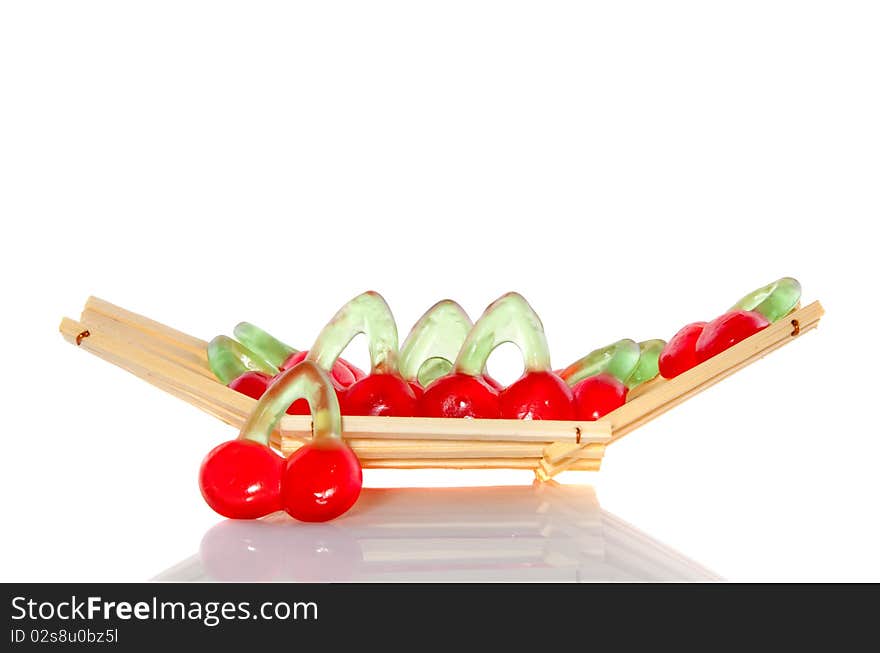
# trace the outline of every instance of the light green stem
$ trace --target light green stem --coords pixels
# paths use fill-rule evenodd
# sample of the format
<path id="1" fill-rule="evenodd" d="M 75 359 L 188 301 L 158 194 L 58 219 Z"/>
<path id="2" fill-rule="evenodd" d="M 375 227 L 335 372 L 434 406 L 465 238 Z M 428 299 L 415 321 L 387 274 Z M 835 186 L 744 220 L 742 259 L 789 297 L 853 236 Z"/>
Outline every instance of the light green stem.
<path id="1" fill-rule="evenodd" d="M 462 345 L 473 325 L 467 314 L 461 306 L 452 300 L 442 300 L 426 311 L 413 327 L 400 350 L 399 367 L 402 376 L 409 381 L 417 381 L 424 386 L 451 371 Z"/>
<path id="2" fill-rule="evenodd" d="M 279 367 L 293 354 L 297 353 L 297 350 L 282 342 L 252 323 L 242 322 L 235 327 L 233 332 L 237 340 L 275 366 Z"/>
<path id="3" fill-rule="evenodd" d="M 730 310 L 738 309 L 759 312 L 770 322 L 775 322 L 783 318 L 797 305 L 801 297 L 801 285 L 795 278 L 785 277 L 756 290 L 739 300 Z"/>
<path id="4" fill-rule="evenodd" d="M 388 305 L 378 292 L 369 291 L 357 296 L 342 307 L 320 333 L 310 350 L 307 359 L 314 361 L 325 370 L 330 370 L 337 359 L 355 336 L 362 333 L 367 335 L 372 373 L 396 373 L 398 358 L 398 335 L 395 321 Z"/>
<path id="5" fill-rule="evenodd" d="M 507 293 L 490 305 L 479 319 L 471 330 L 462 346 L 455 364 L 456 372 L 476 376 L 482 373 L 493 350 L 503 343 L 511 342 L 518 346 L 523 356 L 524 367 L 526 372 L 550 371 L 550 357 L 547 341 L 540 318 L 524 298 L 517 293 Z"/>
<path id="6" fill-rule="evenodd" d="M 630 390 L 656 377 L 659 373 L 659 358 L 662 351 L 666 344 L 665 340 L 657 339 L 653 339 L 638 343 L 640 351 L 640 355 L 636 366 L 625 381 L 626 386 Z"/>
<path id="7" fill-rule="evenodd" d="M 224 384 L 228 384 L 236 378 L 249 371 L 259 371 L 273 376 L 278 373 L 278 369 L 273 365 L 240 343 L 226 336 L 221 335 L 216 337 L 209 342 L 207 348 L 207 355 L 209 366 L 217 378 Z"/>
<path id="8" fill-rule="evenodd" d="M 605 347 L 593 351 L 570 365 L 560 373 L 561 378 L 571 386 L 584 379 L 605 372 L 610 373 L 622 382 L 628 378 L 635 368 L 640 358 L 640 349 L 638 344 L 630 339 L 623 339 Z"/>
<path id="9" fill-rule="evenodd" d="M 282 373 L 263 395 L 241 430 L 239 438 L 251 440 L 268 446 L 271 434 L 290 405 L 298 399 L 304 399 L 309 403 L 313 426 L 313 441 L 332 439 L 338 439 L 342 437 L 340 409 L 336 393 L 326 372 L 311 361 L 304 361 Z"/>

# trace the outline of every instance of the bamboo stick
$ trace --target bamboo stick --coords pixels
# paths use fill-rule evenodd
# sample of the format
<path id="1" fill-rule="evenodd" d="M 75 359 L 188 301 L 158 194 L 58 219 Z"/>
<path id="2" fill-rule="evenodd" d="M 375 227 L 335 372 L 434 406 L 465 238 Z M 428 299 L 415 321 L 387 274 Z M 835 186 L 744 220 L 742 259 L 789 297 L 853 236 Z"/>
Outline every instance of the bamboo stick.
<path id="1" fill-rule="evenodd" d="M 98 330 L 92 332 L 87 325 L 65 318 L 60 328 L 66 339 L 75 342 L 79 334 L 88 330 L 89 335 L 80 339 L 80 347 L 103 358 L 121 360 L 130 364 L 135 374 L 151 383 L 155 378 L 169 385 L 208 400 L 213 400 L 245 415 L 249 414 L 255 404 L 254 400 L 198 373 L 182 367 L 178 364 Z"/>
<path id="2" fill-rule="evenodd" d="M 132 312 L 97 297 L 92 296 L 87 299 L 84 311 L 90 311 L 112 317 L 122 323 L 154 335 L 157 338 L 176 345 L 206 358 L 207 342 L 146 317 Z"/>
<path id="3" fill-rule="evenodd" d="M 354 438 L 345 433 L 344 437 L 360 459 L 424 459 L 428 453 L 433 459 L 509 458 L 539 458 L 543 455 L 544 443 L 530 443 L 495 441 L 419 440 L 403 440 L 364 438 Z M 287 456 L 295 451 L 308 441 L 282 438 L 280 444 L 281 451 Z"/>
<path id="4" fill-rule="evenodd" d="M 410 469 L 433 468 L 472 469 L 520 469 L 533 470 L 537 468 L 541 459 L 489 458 L 482 459 L 420 459 L 416 460 L 398 459 L 364 460 L 362 465 L 366 468 L 391 468 Z M 573 464 L 567 469 L 594 471 L 598 470 L 601 461 L 593 460 L 583 460 Z"/>
<path id="5" fill-rule="evenodd" d="M 147 332 L 126 324 L 113 317 L 87 309 L 82 312 L 80 320 L 89 330 L 103 333 L 141 348 L 146 349 L 158 356 L 178 364 L 205 377 L 216 381 L 216 377 L 208 366 L 206 353 L 196 354 L 177 344 L 156 337 Z"/>
<path id="6" fill-rule="evenodd" d="M 610 425 L 600 422 L 578 421 L 555 421 L 493 419 L 425 418 L 399 417 L 343 416 L 343 429 L 347 436 L 355 438 L 412 439 L 491 440 L 550 443 L 558 441 L 579 442 L 607 442 L 611 436 Z M 282 418 L 280 430 L 284 436 L 299 439 L 310 436 L 311 430 L 311 417 L 303 415 L 287 415 Z"/>

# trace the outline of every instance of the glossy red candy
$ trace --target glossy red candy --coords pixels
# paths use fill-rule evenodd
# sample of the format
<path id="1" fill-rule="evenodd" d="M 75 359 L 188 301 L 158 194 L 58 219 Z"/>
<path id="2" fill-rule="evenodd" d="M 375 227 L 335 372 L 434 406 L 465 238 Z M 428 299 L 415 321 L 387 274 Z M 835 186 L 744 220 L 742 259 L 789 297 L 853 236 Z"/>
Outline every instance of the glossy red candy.
<path id="1" fill-rule="evenodd" d="M 589 421 L 594 421 L 623 405 L 626 401 L 627 387 L 615 377 L 605 372 L 582 380 L 572 388 L 578 418 Z"/>
<path id="2" fill-rule="evenodd" d="M 425 390 L 418 403 L 419 415 L 426 417 L 487 418 L 500 418 L 500 405 L 497 391 L 482 378 L 460 373 L 453 373 L 433 381 Z"/>
<path id="3" fill-rule="evenodd" d="M 344 359 L 339 358 L 336 362 L 345 366 L 349 369 L 353 376 L 355 381 L 361 380 L 367 376 L 365 372 L 353 364 Z"/>
<path id="4" fill-rule="evenodd" d="M 500 417 L 510 419 L 555 420 L 571 420 L 576 418 L 572 391 L 560 377 L 551 372 L 531 372 L 525 374 L 518 380 L 500 393 Z"/>
<path id="5" fill-rule="evenodd" d="M 417 401 L 418 401 L 420 397 L 424 394 L 424 389 L 418 382 L 414 381 L 410 381 L 409 385 L 415 396 Z"/>
<path id="6" fill-rule="evenodd" d="M 762 315 L 754 311 L 736 310 L 724 314 L 706 325 L 696 343 L 695 355 L 698 361 L 702 362 L 718 354 L 741 341 L 769 326 L 769 321 Z"/>
<path id="7" fill-rule="evenodd" d="M 365 376 L 363 372 L 343 359 L 338 359 L 334 364 L 331 373 L 331 379 L 337 387 L 337 389 L 346 388 L 356 381 Z M 291 355 L 283 362 L 279 368 L 282 372 L 305 360 L 309 353 L 307 350 L 297 352 Z"/>
<path id="8" fill-rule="evenodd" d="M 199 482 L 202 495 L 210 507 L 223 516 L 235 519 L 256 519 L 281 509 L 280 497 L 281 477 L 285 460 L 266 446 L 249 440 L 237 439 L 220 444 L 207 455 L 200 468 Z"/>
<path id="9" fill-rule="evenodd" d="M 302 446 L 291 455 L 284 468 L 282 480 L 281 503 L 285 511 L 300 521 L 313 522 L 327 521 L 343 514 L 356 502 L 362 487 L 362 471 L 358 458 L 347 444 L 339 439 L 320 442 L 315 441 Z"/>
<path id="10" fill-rule="evenodd" d="M 406 381 L 396 374 L 374 373 L 354 383 L 342 393 L 340 398 L 341 402 L 342 414 L 349 415 L 397 416 L 399 417 L 416 416 L 417 402 L 414 391 Z"/>
<path id="11" fill-rule="evenodd" d="M 697 365 L 699 362 L 696 357 L 696 343 L 707 322 L 695 322 L 687 325 L 678 331 L 663 348 L 658 361 L 660 374 L 665 378 L 673 378 Z"/>
<path id="12" fill-rule="evenodd" d="M 504 390 L 504 385 L 499 382 L 492 377 L 488 373 L 483 373 L 482 378 L 486 383 L 488 385 L 499 393 Z"/>
<path id="13" fill-rule="evenodd" d="M 265 373 L 257 371 L 248 371 L 233 379 L 227 386 L 233 389 L 240 393 L 255 399 L 260 399 L 272 381 L 273 377 Z"/>

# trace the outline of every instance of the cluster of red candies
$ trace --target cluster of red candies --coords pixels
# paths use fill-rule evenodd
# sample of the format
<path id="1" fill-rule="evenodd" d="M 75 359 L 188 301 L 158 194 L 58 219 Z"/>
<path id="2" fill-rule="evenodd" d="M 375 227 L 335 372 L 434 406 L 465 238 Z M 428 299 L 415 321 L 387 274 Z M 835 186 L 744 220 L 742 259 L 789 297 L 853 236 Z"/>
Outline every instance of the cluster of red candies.
<path id="1" fill-rule="evenodd" d="M 239 392 L 260 400 L 251 424 L 238 439 L 215 448 L 202 466 L 202 493 L 215 510 L 229 517 L 254 518 L 281 508 L 300 519 L 322 521 L 347 511 L 360 493 L 361 473 L 357 458 L 341 437 L 340 415 L 547 420 L 596 420 L 625 404 L 629 389 L 658 376 L 673 378 L 761 330 L 790 311 L 800 298 L 800 284 L 786 277 L 744 297 L 732 309 L 710 322 L 696 322 L 683 327 L 668 343 L 658 340 L 635 343 L 629 339 L 593 352 L 563 370 L 553 371 L 541 321 L 522 296 L 510 292 L 492 303 L 474 325 L 458 305 L 448 300 L 437 304 L 421 318 L 399 352 L 396 325 L 387 304 L 376 292 L 363 293 L 344 306 L 323 330 L 309 351 L 296 351 L 246 322 L 235 328 L 239 342 L 219 335 L 209 346 L 209 362 L 220 379 Z M 286 461 L 268 448 L 269 435 L 283 413 L 316 415 L 316 410 L 326 411 L 334 423 L 330 437 L 314 438 Z M 515 343 L 523 354 L 524 375 L 505 388 L 486 373 L 486 361 L 494 349 L 506 342 Z M 339 356 L 359 332 L 368 336 L 372 370 L 368 375 Z M 290 392 L 280 387 L 295 382 L 299 372 L 309 375 L 312 392 Z M 629 364 L 622 368 L 619 362 L 629 356 Z"/>
<path id="2" fill-rule="evenodd" d="M 424 385 L 416 378 L 404 378 L 396 366 L 373 369 L 368 375 L 341 357 L 335 360 L 331 369 L 331 377 L 343 414 L 404 417 L 493 418 L 561 420 L 594 420 L 624 404 L 628 387 L 610 374 L 596 374 L 571 386 L 549 366 L 549 356 L 542 350 L 537 357 L 538 364 L 527 367 L 521 378 L 505 387 L 485 372 L 483 360 L 478 369 L 469 369 L 464 365 L 456 365 L 454 356 L 448 373 Z M 277 376 L 261 370 L 247 370 L 229 382 L 229 387 L 258 400 Z M 499 305 L 513 304 L 512 319 L 532 310 L 519 295 L 511 293 L 496 301 L 473 327 L 473 335 L 485 331 Z M 514 341 L 526 351 L 531 346 L 540 349 L 546 348 L 540 320 L 525 320 L 521 330 L 532 330 L 527 336 L 499 339 L 496 345 L 506 341 Z M 309 351 L 299 351 L 290 354 L 277 368 L 282 372 L 309 357 Z M 302 399 L 288 407 L 288 414 L 308 414 L 310 408 Z M 533 352 L 524 351 L 524 358 L 531 361 Z M 484 351 L 482 355 L 485 359 L 492 351 Z M 396 341 L 396 334 L 388 340 Z"/>

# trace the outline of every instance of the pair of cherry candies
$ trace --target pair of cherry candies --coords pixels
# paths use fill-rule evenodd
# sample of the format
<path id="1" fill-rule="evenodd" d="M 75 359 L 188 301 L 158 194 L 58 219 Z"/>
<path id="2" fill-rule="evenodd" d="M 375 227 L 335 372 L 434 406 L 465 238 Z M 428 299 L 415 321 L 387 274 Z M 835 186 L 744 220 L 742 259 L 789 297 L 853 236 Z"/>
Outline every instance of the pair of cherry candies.
<path id="1" fill-rule="evenodd" d="M 342 437 L 339 404 L 329 375 L 311 361 L 303 361 L 281 372 L 263 395 L 236 439 L 221 444 L 208 453 L 200 467 L 199 482 L 202 495 L 210 507 L 223 516 L 236 519 L 255 519 L 283 509 L 299 521 L 313 522 L 328 521 L 346 512 L 358 499 L 362 486 L 362 469 L 359 459 Z M 286 459 L 269 448 L 270 437 L 288 407 L 297 400 L 305 402 L 312 416 L 313 436 Z"/>
<path id="2" fill-rule="evenodd" d="M 236 519 L 255 519 L 283 510 L 296 519 L 307 522 L 321 522 L 331 520 L 346 512 L 358 499 L 362 486 L 362 472 L 360 463 L 353 451 L 343 441 L 306 444 L 286 459 L 262 443 L 241 438 L 223 443 L 212 450 L 203 461 L 198 478 L 203 497 L 213 510 L 226 517 Z"/>

